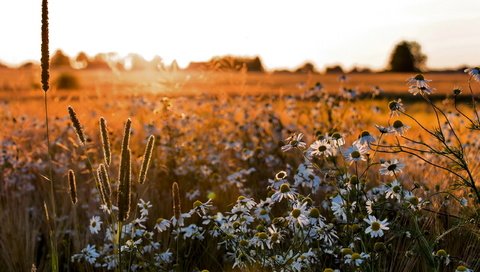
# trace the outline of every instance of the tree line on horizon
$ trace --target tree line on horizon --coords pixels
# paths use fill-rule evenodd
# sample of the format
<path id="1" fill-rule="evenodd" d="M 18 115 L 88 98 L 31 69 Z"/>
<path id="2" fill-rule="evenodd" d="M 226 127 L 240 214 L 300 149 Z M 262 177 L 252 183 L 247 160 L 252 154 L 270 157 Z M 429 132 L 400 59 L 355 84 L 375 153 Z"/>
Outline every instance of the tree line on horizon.
<path id="1" fill-rule="evenodd" d="M 100 53 L 90 58 L 85 52 L 80 52 L 73 58 L 71 58 L 58 48 L 52 56 L 50 62 L 51 69 L 75 69 L 79 70 L 88 69 L 97 69 L 123 71 L 128 71 L 155 70 L 163 71 L 167 70 L 172 71 L 181 70 L 175 60 L 169 65 L 165 64 L 163 60 L 160 56 L 156 56 L 149 61 L 139 54 L 131 53 L 125 57 L 121 57 L 116 53 Z M 420 44 L 414 41 L 400 41 L 394 48 L 390 56 L 388 66 L 385 70 L 377 72 L 423 72 L 427 71 L 426 64 L 427 57 L 421 50 Z M 243 57 L 229 55 L 214 57 L 206 62 L 192 62 L 182 70 L 193 71 L 234 71 L 257 72 L 267 72 L 259 56 Z M 285 69 L 271 71 L 274 73 L 281 73 L 320 74 L 319 70 L 310 62 L 306 62 L 297 68 L 292 70 Z M 358 67 L 356 66 L 349 71 L 345 71 L 340 65 L 334 65 L 325 67 L 325 73 L 329 74 L 336 73 L 340 74 L 345 73 L 372 73 L 373 71 L 367 67 Z M 28 68 L 38 65 L 32 62 L 27 62 L 18 68 Z M 446 70 L 449 72 L 463 71 L 464 66 L 457 69 Z M 9 68 L 7 65 L 0 63 L 0 68 Z"/>

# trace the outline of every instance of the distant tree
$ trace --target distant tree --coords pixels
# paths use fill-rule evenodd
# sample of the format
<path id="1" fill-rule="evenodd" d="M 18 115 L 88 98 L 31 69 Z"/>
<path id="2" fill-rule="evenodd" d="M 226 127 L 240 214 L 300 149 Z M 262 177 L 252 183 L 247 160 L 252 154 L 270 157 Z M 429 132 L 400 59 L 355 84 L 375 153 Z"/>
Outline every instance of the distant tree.
<path id="1" fill-rule="evenodd" d="M 262 63 L 261 59 L 257 56 L 252 60 L 252 59 L 245 58 L 247 59 L 242 59 L 239 61 L 245 63 L 246 67 L 247 67 L 247 71 L 252 72 L 264 72 L 265 70 Z"/>
<path id="2" fill-rule="evenodd" d="M 20 69 L 33 69 L 38 66 L 38 65 L 32 62 L 26 62 L 22 64 L 17 68 Z"/>
<path id="3" fill-rule="evenodd" d="M 310 73 L 314 74 L 318 73 L 314 65 L 315 64 L 309 63 L 311 62 L 307 62 L 295 70 L 295 73 L 307 74 Z"/>
<path id="4" fill-rule="evenodd" d="M 336 66 L 327 67 L 326 69 L 326 73 L 329 74 L 335 74 L 344 73 L 344 72 L 341 66 L 340 65 L 336 65 Z"/>
<path id="5" fill-rule="evenodd" d="M 419 72 L 424 68 L 427 56 L 421 52 L 421 45 L 414 41 L 403 41 L 397 44 L 391 55 L 389 65 L 389 70 L 395 72 Z"/>
<path id="6" fill-rule="evenodd" d="M 53 68 L 70 68 L 70 58 L 66 55 L 64 54 L 62 50 L 56 50 L 54 54 L 51 58 L 50 63 L 50 67 Z"/>
<path id="7" fill-rule="evenodd" d="M 210 67 L 209 69 L 217 71 L 236 71 L 257 72 L 264 72 L 265 70 L 261 60 L 258 56 L 253 58 L 233 56 L 227 55 L 228 56 L 216 57 L 211 59 L 208 65 Z"/>
<path id="8" fill-rule="evenodd" d="M 99 69 L 103 70 L 103 69 L 107 70 L 111 70 L 111 68 L 107 62 L 107 55 L 104 53 L 100 53 L 96 55 L 95 55 L 88 65 L 88 69 Z"/>
<path id="9" fill-rule="evenodd" d="M 350 71 L 349 73 L 370 73 L 373 71 L 370 68 L 366 67 L 360 67 L 354 66 Z"/>

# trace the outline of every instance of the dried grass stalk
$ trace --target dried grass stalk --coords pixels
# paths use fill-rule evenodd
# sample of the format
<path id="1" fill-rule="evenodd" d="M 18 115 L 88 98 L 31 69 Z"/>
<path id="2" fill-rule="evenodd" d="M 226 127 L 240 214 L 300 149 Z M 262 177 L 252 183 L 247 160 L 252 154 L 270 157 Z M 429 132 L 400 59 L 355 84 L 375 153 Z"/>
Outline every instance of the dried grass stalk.
<path id="1" fill-rule="evenodd" d="M 77 202 L 77 197 L 76 184 L 76 180 L 74 172 L 71 168 L 69 171 L 68 169 L 68 179 L 70 195 L 71 200 L 73 204 L 76 204 Z"/>
<path id="2" fill-rule="evenodd" d="M 140 170 L 139 179 L 139 183 L 142 184 L 145 182 L 147 173 L 150 163 L 153 151 L 155 138 L 153 135 L 150 135 L 148 139 L 147 145 L 144 154 L 143 159 Z"/>
<path id="3" fill-rule="evenodd" d="M 97 173 L 98 179 L 100 183 L 100 191 L 103 203 L 108 207 L 110 208 L 112 203 L 111 200 L 111 188 L 108 173 L 106 168 L 104 164 L 100 164 L 97 170 Z"/>
<path id="4" fill-rule="evenodd" d="M 131 200 L 131 152 L 129 148 L 125 153 L 124 158 L 122 158 L 123 163 L 122 168 L 123 176 L 120 177 L 120 181 L 118 195 L 117 204 L 119 211 L 119 220 L 123 222 L 127 220 L 129 216 Z"/>
<path id="5" fill-rule="evenodd" d="M 69 106 L 68 105 L 68 110 L 70 118 L 72 122 L 73 126 L 81 144 L 85 145 L 86 143 L 86 138 L 80 123 L 77 117 L 77 115 L 73 107 Z"/>
<path id="6" fill-rule="evenodd" d="M 126 154 L 129 149 L 129 144 L 131 129 L 131 120 L 127 118 L 126 124 L 125 122 L 124 132 L 121 150 L 120 162 L 119 173 L 118 177 L 119 181 L 119 183 L 124 175 L 125 177 L 125 172 L 126 168 L 125 163 Z"/>
<path id="7" fill-rule="evenodd" d="M 173 205 L 173 209 L 174 215 L 177 220 L 180 218 L 181 214 L 181 207 L 179 191 L 179 187 L 177 182 L 174 182 L 172 186 L 172 191 Z"/>
<path id="8" fill-rule="evenodd" d="M 103 117 L 101 117 L 99 122 L 100 128 L 100 132 L 102 141 L 102 145 L 105 163 L 108 167 L 110 165 L 111 161 L 111 155 L 110 142 L 108 134 L 107 126 L 106 121 Z"/>
<path id="9" fill-rule="evenodd" d="M 48 10 L 48 0 L 42 0 L 42 24 L 41 35 L 42 39 L 41 48 L 41 78 L 42 88 L 45 93 L 49 90 L 49 33 Z"/>

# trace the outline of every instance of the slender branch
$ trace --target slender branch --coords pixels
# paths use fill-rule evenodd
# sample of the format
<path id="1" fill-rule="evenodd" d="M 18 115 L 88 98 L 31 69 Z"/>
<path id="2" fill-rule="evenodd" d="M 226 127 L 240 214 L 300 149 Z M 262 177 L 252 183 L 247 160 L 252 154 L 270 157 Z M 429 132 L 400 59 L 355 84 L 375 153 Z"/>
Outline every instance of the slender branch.
<path id="1" fill-rule="evenodd" d="M 396 154 L 399 153 L 406 153 L 414 156 L 429 164 L 433 166 L 444 170 L 456 176 L 468 184 L 468 180 L 467 180 L 462 176 L 445 167 L 442 166 L 431 162 L 427 160 L 419 155 L 409 151 L 404 150 L 396 151 L 392 151 L 380 150 L 377 152 L 384 153 Z"/>
<path id="2" fill-rule="evenodd" d="M 470 76 L 468 82 L 468 84 L 472 99 L 472 102 L 473 110 L 477 118 L 477 122 L 480 123 L 480 118 L 476 108 L 476 103 L 475 98 L 473 92 L 473 90 L 471 86 L 471 80 L 473 76 Z"/>
<path id="3" fill-rule="evenodd" d="M 455 96 L 454 99 L 454 106 L 457 111 L 458 112 L 467 119 L 469 120 L 472 125 L 475 125 L 474 121 L 461 111 L 458 107 L 457 100 L 457 96 Z"/>
<path id="4" fill-rule="evenodd" d="M 449 126 L 451 131 L 456 139 L 462 151 L 462 153 L 464 153 L 464 149 L 461 141 L 454 129 L 453 126 L 443 110 L 442 110 L 435 105 L 430 99 L 427 99 L 427 100 L 433 108 L 438 110 L 443 116 L 446 122 Z M 437 117 L 438 119 L 438 114 Z"/>
<path id="5" fill-rule="evenodd" d="M 410 115 L 404 111 L 400 111 L 399 109 L 399 112 L 403 114 L 413 120 L 424 130 L 431 135 L 435 137 L 436 137 L 436 135 L 428 129 L 423 126 L 420 122 Z"/>

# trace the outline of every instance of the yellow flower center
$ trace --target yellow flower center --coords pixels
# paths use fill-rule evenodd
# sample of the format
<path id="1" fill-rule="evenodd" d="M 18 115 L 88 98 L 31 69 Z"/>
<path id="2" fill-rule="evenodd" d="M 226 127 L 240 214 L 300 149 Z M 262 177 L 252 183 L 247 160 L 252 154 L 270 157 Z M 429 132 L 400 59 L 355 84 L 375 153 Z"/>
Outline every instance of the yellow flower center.
<path id="1" fill-rule="evenodd" d="M 388 166 L 387 169 L 387 170 L 392 171 L 394 171 L 397 167 L 397 165 L 396 164 L 392 164 Z"/>
<path id="2" fill-rule="evenodd" d="M 297 218 L 301 215 L 301 211 L 299 209 L 295 209 L 291 212 L 292 216 L 292 217 Z"/>
<path id="3" fill-rule="evenodd" d="M 402 122 L 400 120 L 396 120 L 395 122 L 394 120 L 393 126 L 395 129 L 402 128 L 404 126 Z"/>
<path id="4" fill-rule="evenodd" d="M 352 249 L 348 248 L 342 248 L 341 253 L 344 255 L 354 254 L 353 253 Z"/>
<path id="5" fill-rule="evenodd" d="M 260 232 L 256 234 L 258 238 L 264 240 L 268 239 L 268 235 L 264 232 Z"/>
<path id="6" fill-rule="evenodd" d="M 374 221 L 371 225 L 371 227 L 373 231 L 376 231 L 380 230 L 381 225 L 380 224 L 380 223 L 375 221 L 375 223 Z"/>
<path id="7" fill-rule="evenodd" d="M 310 211 L 309 216 L 313 218 L 319 218 L 320 214 L 319 210 L 316 208 L 312 208 Z"/>
<path id="8" fill-rule="evenodd" d="M 354 260 L 361 259 L 361 257 L 359 253 L 354 253 L 351 255 L 351 259 Z"/>
<path id="9" fill-rule="evenodd" d="M 415 76 L 415 80 L 424 80 L 424 76 L 420 74 L 418 74 Z"/>
<path id="10" fill-rule="evenodd" d="M 283 183 L 280 187 L 280 192 L 282 193 L 286 193 L 290 191 L 290 189 L 289 184 L 285 183 Z"/>
<path id="11" fill-rule="evenodd" d="M 359 157 L 361 156 L 360 152 L 356 151 L 354 151 L 351 153 L 351 157 L 355 159 L 361 158 Z"/>
<path id="12" fill-rule="evenodd" d="M 446 257 L 448 256 L 447 252 L 443 249 L 441 249 L 437 251 L 436 255 L 440 257 Z"/>

